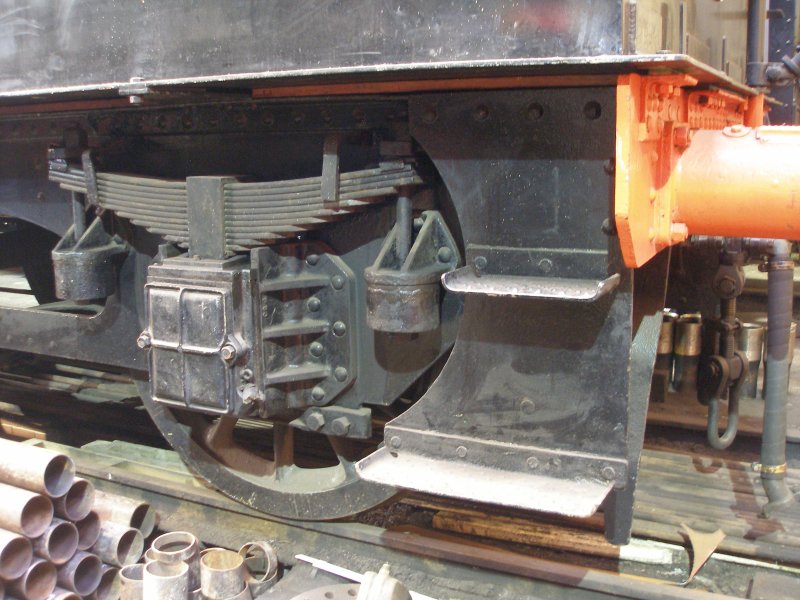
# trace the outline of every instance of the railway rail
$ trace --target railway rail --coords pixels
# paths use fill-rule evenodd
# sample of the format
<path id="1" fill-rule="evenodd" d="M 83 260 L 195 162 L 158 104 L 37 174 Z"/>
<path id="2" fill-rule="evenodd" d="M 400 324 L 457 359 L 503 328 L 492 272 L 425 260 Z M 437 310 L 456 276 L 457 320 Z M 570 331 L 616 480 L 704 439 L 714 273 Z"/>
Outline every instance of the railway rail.
<path id="1" fill-rule="evenodd" d="M 794 581 L 783 578 L 800 573 L 799 510 L 766 521 L 758 515 L 765 496 L 747 459 L 758 454 L 745 441 L 726 454 L 702 448 L 686 433 L 683 442 L 663 433 L 663 425 L 651 429 L 642 460 L 641 485 L 637 496 L 632 543 L 621 548 L 604 541 L 601 517 L 570 519 L 531 515 L 411 493 L 349 521 L 301 522 L 265 516 L 225 497 L 198 480 L 164 444 L 123 376 L 40 360 L 20 361 L 0 377 L 0 423 L 4 435 L 65 451 L 75 460 L 79 471 L 99 488 L 150 501 L 162 516 L 162 530 L 190 529 L 208 544 L 233 547 L 256 533 L 275 541 L 282 561 L 302 573 L 306 568 L 293 559 L 296 554 L 306 554 L 362 572 L 390 563 L 394 575 L 416 590 L 437 598 L 540 598 L 566 597 L 691 598 L 753 597 L 753 586 L 780 585 L 791 591 Z M 682 522 L 700 531 L 721 527 L 727 535 L 690 587 L 681 587 L 691 565 L 687 541 L 680 532 Z M 313 465 L 322 458 L 307 444 L 304 460 Z M 800 469 L 789 468 L 790 487 L 800 486 Z M 254 424 L 243 435 L 263 436 L 265 429 Z M 74 428 L 65 420 L 79 416 Z"/>

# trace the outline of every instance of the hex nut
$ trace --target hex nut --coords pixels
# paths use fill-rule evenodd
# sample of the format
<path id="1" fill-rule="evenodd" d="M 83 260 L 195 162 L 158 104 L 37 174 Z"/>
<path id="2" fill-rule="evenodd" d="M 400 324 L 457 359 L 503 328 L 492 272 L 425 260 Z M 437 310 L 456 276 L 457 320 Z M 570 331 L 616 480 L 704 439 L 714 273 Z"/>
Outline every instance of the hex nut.
<path id="1" fill-rule="evenodd" d="M 222 358 L 227 362 L 231 362 L 235 360 L 237 356 L 237 352 L 235 347 L 231 344 L 225 344 L 220 351 Z"/>
<path id="2" fill-rule="evenodd" d="M 143 349 L 149 348 L 152 342 L 149 333 L 143 332 L 138 336 L 137 340 L 137 344 L 138 348 Z"/>
<path id="3" fill-rule="evenodd" d="M 308 428 L 313 431 L 317 431 L 321 429 L 325 424 L 325 418 L 323 414 L 319 411 L 314 411 L 305 416 L 305 423 Z"/>
<path id="4" fill-rule="evenodd" d="M 350 420 L 346 417 L 338 417 L 332 421 L 331 426 L 331 430 L 334 435 L 339 436 L 345 436 L 349 432 L 351 425 Z"/>

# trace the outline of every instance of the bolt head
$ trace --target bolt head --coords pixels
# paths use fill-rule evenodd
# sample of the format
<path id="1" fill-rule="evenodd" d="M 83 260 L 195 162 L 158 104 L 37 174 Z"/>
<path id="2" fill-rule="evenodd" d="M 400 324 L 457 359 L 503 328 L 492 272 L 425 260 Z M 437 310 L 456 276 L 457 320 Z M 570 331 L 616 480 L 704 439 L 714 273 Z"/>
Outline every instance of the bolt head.
<path id="1" fill-rule="evenodd" d="M 315 341 L 310 344 L 309 349 L 311 355 L 316 357 L 320 357 L 323 353 L 324 349 L 323 345 L 320 343 Z"/>
<path id="2" fill-rule="evenodd" d="M 340 366 L 335 368 L 334 372 L 334 376 L 336 380 L 342 382 L 346 380 L 348 376 L 348 370 L 344 367 Z"/>
<path id="3" fill-rule="evenodd" d="M 225 344 L 221 349 L 220 353 L 223 359 L 227 362 L 231 362 L 236 359 L 237 353 L 236 348 L 231 344 Z"/>
<path id="4" fill-rule="evenodd" d="M 321 306 L 321 302 L 319 298 L 315 297 L 311 297 L 307 302 L 307 306 L 310 311 L 315 312 L 319 310 Z"/>
<path id="5" fill-rule="evenodd" d="M 349 432 L 351 425 L 350 420 L 346 417 L 338 417 L 332 421 L 331 426 L 331 430 L 334 435 L 339 436 L 345 436 Z"/>
<path id="6" fill-rule="evenodd" d="M 311 396 L 314 401 L 319 402 L 323 401 L 325 397 L 325 389 L 320 386 L 315 386 L 311 391 Z"/>
<path id="7" fill-rule="evenodd" d="M 344 287 L 345 279 L 340 275 L 335 275 L 331 280 L 332 285 L 336 290 L 340 290 Z"/>
<path id="8" fill-rule="evenodd" d="M 440 247 L 437 253 L 437 259 L 441 262 L 446 263 L 451 261 L 453 256 L 452 250 L 448 247 Z"/>
<path id="9" fill-rule="evenodd" d="M 344 322 L 340 321 L 336 321 L 333 325 L 332 329 L 334 334 L 339 337 L 343 336 L 346 332 L 347 328 Z"/>
<path id="10" fill-rule="evenodd" d="M 308 428 L 313 431 L 318 431 L 324 426 L 325 422 L 325 418 L 323 414 L 319 411 L 314 411 L 305 416 L 305 423 Z"/>
<path id="11" fill-rule="evenodd" d="M 144 332 L 138 336 L 137 341 L 137 346 L 141 349 L 145 349 L 150 347 L 152 342 L 149 333 Z"/>

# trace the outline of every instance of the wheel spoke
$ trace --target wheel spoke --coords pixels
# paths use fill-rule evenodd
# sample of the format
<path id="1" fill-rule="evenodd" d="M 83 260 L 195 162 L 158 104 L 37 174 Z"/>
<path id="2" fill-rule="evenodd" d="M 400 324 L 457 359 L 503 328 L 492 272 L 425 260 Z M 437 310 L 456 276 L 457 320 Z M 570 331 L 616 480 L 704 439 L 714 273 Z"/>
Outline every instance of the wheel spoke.
<path id="1" fill-rule="evenodd" d="M 233 433 L 238 417 L 225 416 L 218 419 L 206 429 L 202 437 L 204 444 L 215 456 L 219 460 L 228 467 L 244 473 L 259 476 L 272 475 L 276 468 L 276 462 L 265 458 L 238 445 L 233 438 Z"/>

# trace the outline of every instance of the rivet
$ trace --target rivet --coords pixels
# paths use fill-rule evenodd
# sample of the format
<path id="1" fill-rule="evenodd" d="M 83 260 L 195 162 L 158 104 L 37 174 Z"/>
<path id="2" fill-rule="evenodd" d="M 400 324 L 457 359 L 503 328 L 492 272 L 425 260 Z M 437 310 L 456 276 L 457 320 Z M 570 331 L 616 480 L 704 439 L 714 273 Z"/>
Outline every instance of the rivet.
<path id="1" fill-rule="evenodd" d="M 389 441 L 389 446 L 394 449 L 398 449 L 400 448 L 402 443 L 400 438 L 397 436 L 392 436 Z"/>
<path id="2" fill-rule="evenodd" d="M 336 380 L 341 382 L 346 380 L 348 376 L 348 370 L 344 367 L 340 366 L 335 368 L 334 372 L 334 376 Z"/>
<path id="3" fill-rule="evenodd" d="M 310 344 L 309 349 L 310 354 L 316 357 L 323 355 L 324 348 L 321 343 L 315 341 Z"/>
<path id="4" fill-rule="evenodd" d="M 602 468 L 601 473 L 602 477 L 608 481 L 610 481 L 614 479 L 616 475 L 615 469 L 612 467 L 607 465 Z"/>
<path id="5" fill-rule="evenodd" d="M 526 461 L 527 466 L 531 469 L 534 469 L 538 468 L 539 464 L 539 460 L 535 457 L 531 456 Z"/>
<path id="6" fill-rule="evenodd" d="M 438 113 L 434 107 L 429 107 L 423 112 L 422 119 L 425 123 L 431 124 L 435 122 L 438 118 Z"/>
<path id="7" fill-rule="evenodd" d="M 316 254 L 312 254 L 308 256 L 307 255 L 306 261 L 309 265 L 313 266 L 317 264 L 319 260 L 319 256 Z"/>
<path id="8" fill-rule="evenodd" d="M 445 246 L 440 248 L 437 253 L 437 259 L 441 262 L 445 263 L 449 262 L 452 258 L 453 254 L 450 248 Z"/>
<path id="9" fill-rule="evenodd" d="M 553 263 L 550 259 L 544 258 L 538 261 L 538 268 L 541 273 L 545 274 L 549 274 L 553 269 Z"/>
<path id="10" fill-rule="evenodd" d="M 313 400 L 317 402 L 321 402 L 325 397 L 325 389 L 320 386 L 315 386 L 311 391 L 311 396 Z"/>
<path id="11" fill-rule="evenodd" d="M 458 446 L 456 450 L 456 455 L 460 458 L 464 459 L 467 455 L 467 448 L 463 446 Z"/>
<path id="12" fill-rule="evenodd" d="M 477 270 L 483 270 L 487 268 L 488 262 L 485 256 L 477 256 L 474 260 L 474 265 Z"/>
<path id="13" fill-rule="evenodd" d="M 474 115 L 475 120 L 479 121 L 483 121 L 487 119 L 489 115 L 489 110 L 487 106 L 483 105 L 478 105 L 475 110 Z"/>
<path id="14" fill-rule="evenodd" d="M 333 325 L 333 331 L 334 335 L 341 337 L 346 333 L 347 328 L 344 322 L 340 321 L 336 321 Z"/>
<path id="15" fill-rule="evenodd" d="M 315 312 L 319 310 L 321 306 L 321 301 L 316 297 L 311 297 L 307 302 L 307 306 L 310 311 Z"/>
<path id="16" fill-rule="evenodd" d="M 332 286 L 337 290 L 341 290 L 343 287 L 345 282 L 344 278 L 340 275 L 335 275 L 331 280 Z"/>
<path id="17" fill-rule="evenodd" d="M 532 414 L 535 410 L 535 402 L 528 398 L 523 398 L 520 403 L 520 409 L 523 413 L 528 414 Z"/>
<path id="18" fill-rule="evenodd" d="M 544 108 L 539 104 L 534 102 L 529 105 L 527 109 L 527 115 L 528 119 L 534 121 L 539 119 L 543 116 L 544 112 Z"/>
<path id="19" fill-rule="evenodd" d="M 254 375 L 253 371 L 249 368 L 244 368 L 240 373 L 240 380 L 244 382 L 252 382 Z"/>
<path id="20" fill-rule="evenodd" d="M 557 457 L 554 457 L 550 459 L 549 463 L 551 467 L 555 469 L 559 469 L 561 466 L 561 459 Z"/>

